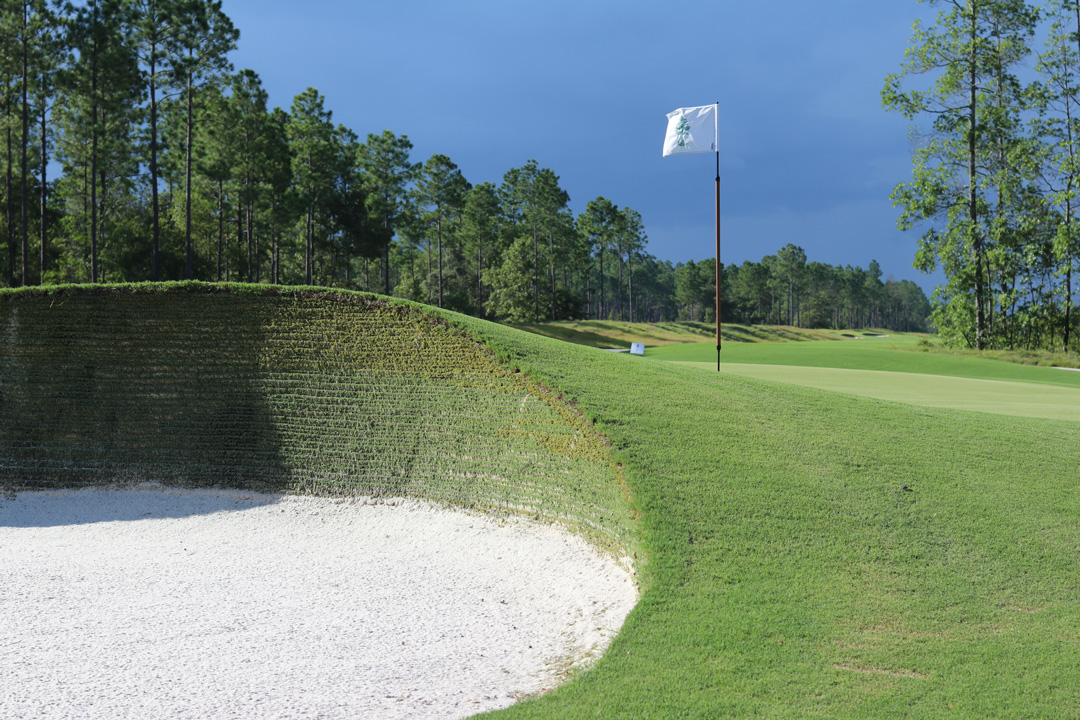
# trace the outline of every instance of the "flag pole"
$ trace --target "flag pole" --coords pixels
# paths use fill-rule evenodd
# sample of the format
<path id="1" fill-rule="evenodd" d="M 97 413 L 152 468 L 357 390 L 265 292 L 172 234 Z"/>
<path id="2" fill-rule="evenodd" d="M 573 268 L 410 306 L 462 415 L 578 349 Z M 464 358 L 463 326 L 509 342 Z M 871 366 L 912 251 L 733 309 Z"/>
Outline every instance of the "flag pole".
<path id="1" fill-rule="evenodd" d="M 716 289 L 716 331 L 717 353 L 717 369 L 719 373 L 721 369 L 721 266 L 720 258 L 721 232 L 720 197 L 720 181 L 718 144 L 716 144 L 716 176 L 715 180 L 716 210 L 716 253 L 715 257 Z M 715 116 L 717 128 L 716 132 L 718 136 L 718 101 Z"/>

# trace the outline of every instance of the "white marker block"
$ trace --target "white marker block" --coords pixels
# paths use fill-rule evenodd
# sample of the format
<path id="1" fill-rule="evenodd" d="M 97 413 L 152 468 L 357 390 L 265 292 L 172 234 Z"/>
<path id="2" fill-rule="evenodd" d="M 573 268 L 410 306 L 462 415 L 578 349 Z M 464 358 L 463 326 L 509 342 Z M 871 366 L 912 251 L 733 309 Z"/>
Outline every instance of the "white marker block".
<path id="1" fill-rule="evenodd" d="M 632 343 L 631 346 L 630 353 L 634 355 L 644 355 L 645 347 L 643 343 Z"/>

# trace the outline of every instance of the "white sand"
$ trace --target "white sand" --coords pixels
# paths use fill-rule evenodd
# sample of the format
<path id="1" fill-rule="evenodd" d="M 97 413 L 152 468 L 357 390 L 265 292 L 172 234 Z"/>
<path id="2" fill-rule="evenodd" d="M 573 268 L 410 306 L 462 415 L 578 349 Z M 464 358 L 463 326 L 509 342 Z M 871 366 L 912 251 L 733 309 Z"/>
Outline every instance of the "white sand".
<path id="1" fill-rule="evenodd" d="M 413 501 L 393 505 L 236 492 L 173 490 L 144 485 L 137 489 L 20 493 L 13 499 L 0 496 L 0 718 L 227 718 L 460 717 L 500 707 L 555 686 L 571 666 L 595 659 L 621 625 L 637 597 L 632 577 L 581 540 L 551 527 L 436 509 Z"/>

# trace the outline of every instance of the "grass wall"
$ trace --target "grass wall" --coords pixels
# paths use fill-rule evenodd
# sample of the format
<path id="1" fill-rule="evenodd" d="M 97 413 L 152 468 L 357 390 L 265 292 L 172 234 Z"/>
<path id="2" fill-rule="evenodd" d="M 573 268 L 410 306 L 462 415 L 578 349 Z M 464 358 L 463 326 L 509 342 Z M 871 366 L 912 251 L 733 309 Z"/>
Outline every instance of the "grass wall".
<path id="1" fill-rule="evenodd" d="M 154 482 L 172 485 L 237 487 L 273 491 L 423 498 L 459 506 L 527 514 L 568 524 L 613 551 L 626 551 L 633 523 L 621 475 L 605 442 L 574 410 L 542 387 L 501 364 L 461 330 L 412 306 L 353 293 L 227 285 L 178 284 L 34 289 L 0 292 L 0 486 L 18 489 Z"/>

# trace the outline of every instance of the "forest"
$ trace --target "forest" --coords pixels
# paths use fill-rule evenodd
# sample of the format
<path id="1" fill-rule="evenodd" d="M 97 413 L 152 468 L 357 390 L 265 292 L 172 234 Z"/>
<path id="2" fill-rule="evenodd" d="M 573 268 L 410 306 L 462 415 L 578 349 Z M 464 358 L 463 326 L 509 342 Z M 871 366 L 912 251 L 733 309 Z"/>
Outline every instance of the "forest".
<path id="1" fill-rule="evenodd" d="M 671 263 L 648 254 L 642 217 L 634 210 L 598 196 L 576 215 L 556 173 L 532 160 L 506 171 L 500 181 L 469 182 L 446 154 L 416 160 L 409 137 L 386 130 L 364 135 L 335 122 L 323 96 L 313 87 L 296 96 L 288 110 L 272 107 L 256 70 L 235 70 L 228 59 L 240 36 L 218 0 L 88 0 L 76 5 L 45 0 L 0 0 L 1 225 L 7 251 L 0 286 L 188 279 L 333 286 L 393 295 L 508 323 L 593 318 L 639 321 L 714 320 L 716 289 L 714 261 Z M 836 267 L 808 261 L 802 248 L 791 243 L 760 262 L 721 267 L 722 314 L 730 322 L 926 330 L 930 304 L 917 284 L 881 279 L 881 268 Z"/>

